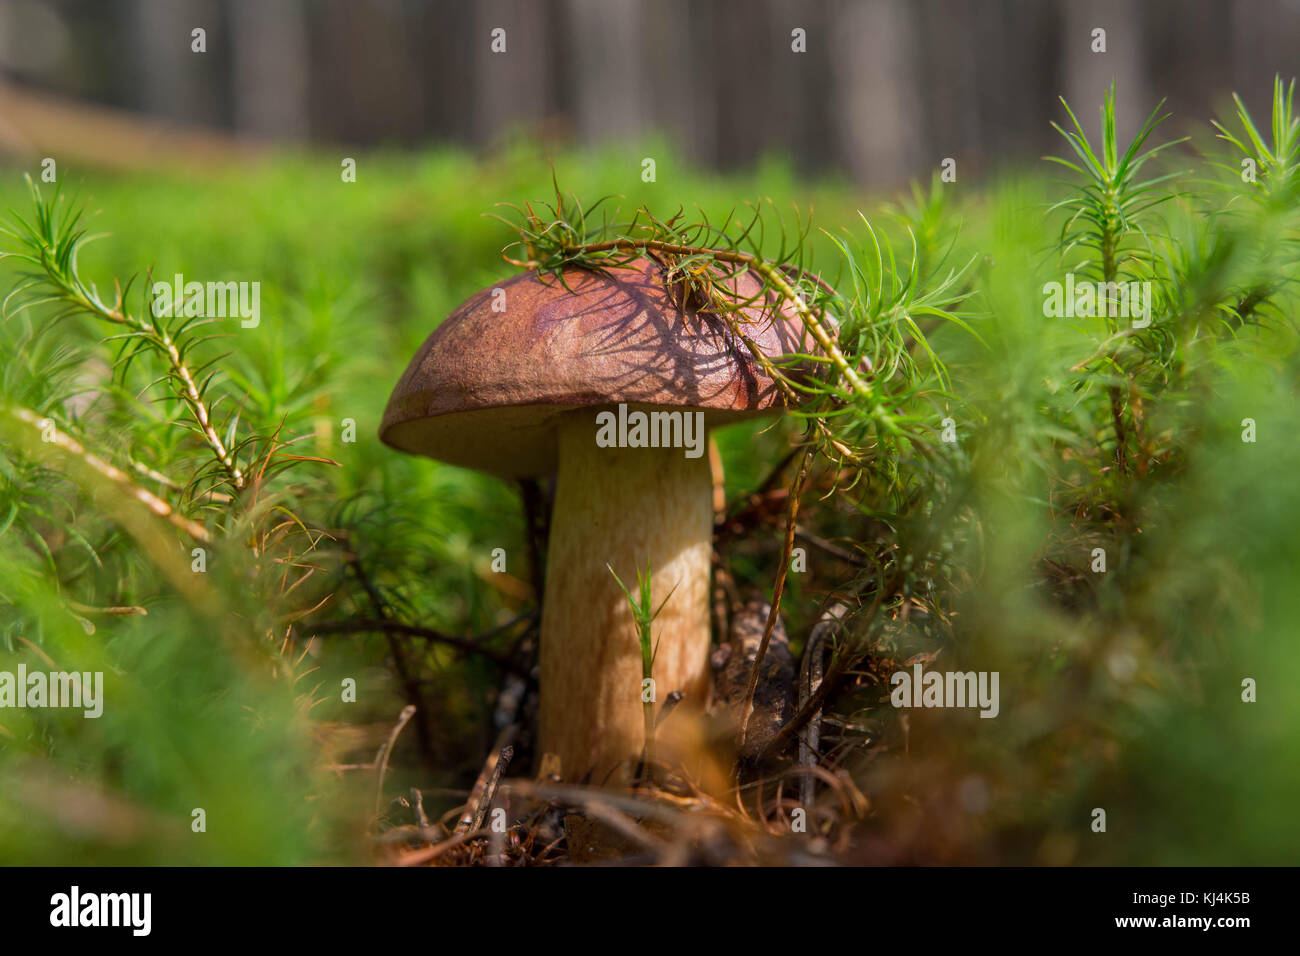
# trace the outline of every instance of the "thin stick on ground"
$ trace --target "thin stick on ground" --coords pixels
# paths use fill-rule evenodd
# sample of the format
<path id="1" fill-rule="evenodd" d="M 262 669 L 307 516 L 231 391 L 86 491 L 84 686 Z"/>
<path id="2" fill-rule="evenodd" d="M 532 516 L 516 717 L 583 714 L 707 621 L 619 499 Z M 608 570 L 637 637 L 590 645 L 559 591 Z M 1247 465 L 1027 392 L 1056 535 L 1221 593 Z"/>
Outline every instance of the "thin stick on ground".
<path id="1" fill-rule="evenodd" d="M 824 649 L 830 636 L 847 610 L 847 606 L 841 603 L 829 608 L 812 631 L 802 659 L 799 678 L 798 708 L 802 710 L 819 688 L 825 673 Z M 798 736 L 798 766 L 805 771 L 818 765 L 821 722 L 821 710 L 817 709 L 809 719 L 806 731 Z M 810 773 L 804 773 L 799 782 L 799 804 L 807 810 L 814 805 L 816 776 Z"/>
<path id="2" fill-rule="evenodd" d="M 392 750 L 401 732 L 416 712 L 415 705 L 408 704 L 403 708 L 395 725 L 376 758 L 376 794 L 375 813 L 379 812 L 382 806 L 383 784 Z"/>
<path id="3" fill-rule="evenodd" d="M 498 785 L 502 774 L 513 756 L 512 742 L 517 731 L 517 725 L 512 724 L 501 731 L 491 753 L 486 760 L 471 791 L 454 831 L 460 833 L 473 829 L 478 829 L 481 824 L 480 808 L 485 813 L 488 800 Z"/>
<path id="4" fill-rule="evenodd" d="M 762 663 L 770 642 L 780 611 L 780 604 L 788 571 L 796 529 L 796 521 L 800 494 L 807 479 L 815 446 L 810 444 L 803 455 L 799 469 L 791 488 L 789 499 L 782 561 L 777 573 L 769 614 L 751 671 L 749 680 L 742 706 L 738 745 L 743 751 Z"/>
<path id="5" fill-rule="evenodd" d="M 476 809 L 471 827 L 472 831 L 482 828 L 502 777 L 513 757 L 514 749 L 510 744 L 501 749 L 489 780 Z"/>

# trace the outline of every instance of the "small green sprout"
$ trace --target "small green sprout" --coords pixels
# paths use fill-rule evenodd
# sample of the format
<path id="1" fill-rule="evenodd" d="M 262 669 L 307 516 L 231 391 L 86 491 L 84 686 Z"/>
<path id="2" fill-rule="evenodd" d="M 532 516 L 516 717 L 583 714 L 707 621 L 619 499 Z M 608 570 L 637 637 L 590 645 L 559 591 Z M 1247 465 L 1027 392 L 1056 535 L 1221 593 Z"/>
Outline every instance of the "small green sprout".
<path id="1" fill-rule="evenodd" d="M 643 682 L 652 679 L 653 660 L 657 653 L 657 645 L 652 645 L 651 631 L 653 622 L 676 590 L 675 585 L 657 609 L 653 609 L 652 592 L 652 571 L 648 564 L 644 575 L 638 569 L 639 600 L 632 595 L 612 567 L 607 563 L 608 568 L 626 597 L 636 622 L 642 657 Z M 653 740 L 655 725 L 653 700 L 643 700 L 645 731 L 645 746 L 642 765 L 647 769 L 651 763 L 653 752 Z"/>

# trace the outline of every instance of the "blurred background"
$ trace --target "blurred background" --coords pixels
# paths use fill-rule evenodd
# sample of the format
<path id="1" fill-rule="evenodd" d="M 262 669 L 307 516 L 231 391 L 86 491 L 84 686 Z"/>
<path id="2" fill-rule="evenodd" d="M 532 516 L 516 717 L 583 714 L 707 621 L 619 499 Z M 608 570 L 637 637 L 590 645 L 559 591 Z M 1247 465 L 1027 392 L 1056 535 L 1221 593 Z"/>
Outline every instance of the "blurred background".
<path id="1" fill-rule="evenodd" d="M 1300 0 L 1148 0 L 826 0 L 426 0 L 0 0 L 0 152 L 16 155 L 59 147 L 108 163 L 131 163 L 142 151 L 149 134 L 110 123 L 85 136 L 86 115 L 70 111 L 61 127 L 48 95 L 254 141 L 371 146 L 455 144 L 483 150 L 522 134 L 564 147 L 666 136 L 678 155 L 697 166 L 730 171 L 773 153 L 789 160 L 800 175 L 843 175 L 859 186 L 890 188 L 920 177 L 946 157 L 958 158 L 962 175 L 981 175 L 1002 158 L 1036 158 L 1054 146 L 1049 120 L 1059 115 L 1058 95 L 1090 105 L 1113 77 L 1120 87 L 1122 133 L 1164 96 L 1176 117 L 1203 116 L 1222 107 L 1225 91 L 1240 90 L 1253 108 L 1261 105 L 1273 73 L 1300 74 Z M 171 150 L 203 152 L 214 140 L 171 139 Z M 191 30 L 206 30 L 206 54 L 191 53 Z M 1094 28 L 1105 29 L 1105 55 L 1092 53 Z M 505 29 L 505 53 L 489 48 L 495 28 Z M 806 53 L 792 52 L 794 29 L 805 30 Z"/>
<path id="2" fill-rule="evenodd" d="M 552 178 L 587 202 L 609 193 L 667 216 L 680 204 L 718 221 L 746 201 L 766 196 L 778 214 L 817 207 L 809 248 L 832 277 L 844 260 L 831 235 L 865 235 L 858 210 L 937 275 L 968 262 L 965 315 L 989 349 L 953 325 L 933 335 L 968 410 L 958 414 L 984 545 L 956 552 L 959 640 L 943 645 L 948 659 L 1003 673 L 1004 720 L 918 711 L 901 722 L 880 693 L 847 692 L 837 706 L 849 747 L 835 757 L 861 784 L 874 809 L 849 857 L 864 862 L 1294 864 L 1300 857 L 1300 695 L 1300 590 L 1297 298 L 1296 209 L 1256 205 L 1232 155 L 1216 169 L 1215 117 L 1235 129 L 1233 91 L 1267 134 L 1273 78 L 1300 75 L 1300 1 L 812 0 L 0 0 L 0 212 L 32 216 L 26 174 L 108 236 L 82 250 L 80 270 L 103 291 L 145 273 L 261 283 L 261 326 L 197 348 L 198 362 L 219 361 L 221 406 L 244 435 L 282 432 L 338 467 L 302 464 L 278 479 L 305 523 L 334 536 L 305 558 L 320 564 L 309 583 L 282 592 L 278 572 L 256 572 L 237 533 L 207 579 L 223 614 L 192 604 L 117 527 L 109 504 L 15 455 L 0 436 L 0 672 L 40 657 L 108 673 L 104 719 L 32 710 L 0 712 L 0 863 L 347 863 L 376 860 L 374 758 L 407 702 L 420 708 L 393 752 L 384 798 L 422 787 L 430 817 L 456 811 L 493 745 L 500 674 L 492 660 L 422 640 L 338 631 L 296 644 L 292 662 L 249 666 L 242 651 L 262 647 L 267 617 L 337 623 L 382 612 L 455 636 L 493 633 L 534 606 L 519 490 L 492 478 L 391 452 L 376 437 L 389 389 L 430 331 L 469 294 L 517 271 L 499 255 L 513 233 L 486 213 L 552 195 Z M 1189 195 L 1148 220 L 1197 302 L 1226 303 L 1265 272 L 1278 291 L 1259 334 L 1207 339 L 1184 367 L 1198 378 L 1147 404 L 1153 433 L 1183 455 L 1139 488 L 1140 528 L 1116 530 L 1110 485 L 1094 440 L 1110 416 L 1096 382 L 1081 400 L 1061 372 L 1098 348 L 1095 328 L 1044 319 L 1040 290 L 1067 266 L 1058 250 L 1065 171 L 1040 159 L 1069 149 L 1050 124 L 1064 122 L 1063 94 L 1091 132 L 1110 81 L 1116 80 L 1122 144 L 1163 97 L 1172 117 L 1152 141 L 1194 137 L 1161 157 Z M 58 323 L 49 307 L 7 311 L 0 325 L 0 397 L 76 427 L 86 447 L 185 481 L 210 461 L 150 389 L 159 365 L 141 361 L 121 383 L 108 381 L 114 328 L 83 314 Z M 719 433 L 729 501 L 745 502 L 787 452 L 793 432 L 745 425 Z M 855 569 L 822 560 L 787 584 L 785 627 L 800 648 L 827 594 Z M 738 580 L 766 588 L 783 541 L 775 513 L 728 556 Z M 820 535 L 849 547 L 880 533 L 856 509 L 809 499 Z M 68 605 L 143 607 L 149 614 L 80 618 Z M 22 260 L 2 259 L 0 298 L 27 282 Z M 946 157 L 957 160 L 958 183 L 922 191 Z M 1112 570 L 1098 580 L 1086 563 L 1094 544 L 1110 548 Z M 1109 839 L 1087 829 L 1096 806 L 1112 814 Z M 1259 421 L 1260 445 L 1243 445 L 1239 422 Z M 196 806 L 216 822 L 206 838 L 191 829 Z M 1242 677 L 1260 680 L 1259 703 L 1241 702 Z M 915 632 L 898 639 L 898 656 L 929 646 Z M 496 547 L 512 553 L 509 575 L 489 566 Z M 357 181 L 340 179 L 343 156 L 357 157 Z M 641 180 L 642 157 L 657 158 L 657 182 Z M 343 679 L 357 681 L 356 703 L 338 699 Z M 516 645 L 512 631 L 492 638 L 502 654 Z M 171 571 L 192 578 L 187 548 Z M 382 602 L 358 586 L 362 567 Z"/>

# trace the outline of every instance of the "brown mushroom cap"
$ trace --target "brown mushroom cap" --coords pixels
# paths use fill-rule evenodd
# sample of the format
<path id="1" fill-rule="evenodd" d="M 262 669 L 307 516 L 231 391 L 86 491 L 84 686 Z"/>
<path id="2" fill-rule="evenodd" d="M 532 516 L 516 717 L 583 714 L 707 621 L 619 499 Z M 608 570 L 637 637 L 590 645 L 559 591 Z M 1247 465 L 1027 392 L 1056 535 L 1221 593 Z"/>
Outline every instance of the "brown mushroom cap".
<path id="1" fill-rule="evenodd" d="M 710 426 L 777 411 L 784 405 L 780 391 L 721 317 L 679 308 L 666 286 L 664 266 L 652 260 L 642 259 L 605 273 L 574 269 L 565 272 L 564 282 L 528 271 L 475 294 L 454 311 L 427 339 L 393 390 L 380 427 L 380 439 L 390 447 L 513 479 L 552 472 L 556 465 L 555 421 L 563 412 L 583 407 L 625 403 L 634 407 L 704 412 Z M 809 353 L 812 343 L 792 309 L 777 310 L 767 298 L 748 307 L 746 333 L 774 362 L 788 355 Z M 736 280 L 737 291 L 746 299 L 761 290 L 758 278 L 746 272 Z M 498 288 L 505 294 L 504 311 L 492 311 Z"/>

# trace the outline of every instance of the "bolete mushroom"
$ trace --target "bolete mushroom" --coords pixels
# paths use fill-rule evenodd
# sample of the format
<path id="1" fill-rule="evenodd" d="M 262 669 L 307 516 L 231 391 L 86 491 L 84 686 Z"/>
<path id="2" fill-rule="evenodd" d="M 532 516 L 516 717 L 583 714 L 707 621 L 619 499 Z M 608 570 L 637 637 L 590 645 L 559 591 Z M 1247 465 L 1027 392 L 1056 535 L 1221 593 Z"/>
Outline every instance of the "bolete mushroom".
<path id="1" fill-rule="evenodd" d="M 685 708 L 703 709 L 709 690 L 709 588 L 713 507 L 706 429 L 782 409 L 778 388 L 720 316 L 681 306 L 661 264 L 644 257 L 603 272 L 571 269 L 560 278 L 526 272 L 470 297 L 429 336 L 392 392 L 381 426 L 380 439 L 393 448 L 511 479 L 556 474 L 541 620 L 539 753 L 556 753 L 565 778 L 622 781 L 644 744 L 641 653 L 631 610 L 610 569 L 635 588 L 637 572 L 652 569 L 655 607 L 672 593 L 653 627 L 657 650 L 652 672 L 657 700 L 678 689 Z M 746 334 L 772 359 L 808 351 L 803 327 L 790 308 L 777 309 L 766 295 L 745 308 Z M 754 275 L 742 272 L 733 282 L 741 299 L 756 296 L 762 287 Z"/>

